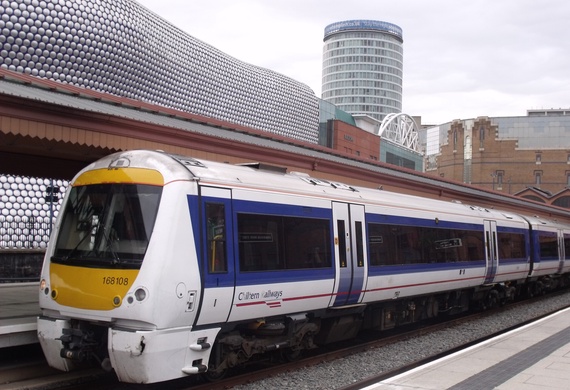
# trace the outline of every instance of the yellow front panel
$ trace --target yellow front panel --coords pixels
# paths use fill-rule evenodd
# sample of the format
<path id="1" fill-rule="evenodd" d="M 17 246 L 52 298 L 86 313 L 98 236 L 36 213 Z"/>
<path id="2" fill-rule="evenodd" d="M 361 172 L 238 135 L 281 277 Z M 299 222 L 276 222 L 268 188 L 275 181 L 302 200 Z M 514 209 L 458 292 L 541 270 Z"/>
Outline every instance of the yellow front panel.
<path id="1" fill-rule="evenodd" d="M 141 184 L 156 185 L 160 186 L 164 185 L 164 180 L 162 174 L 155 170 L 139 168 L 116 168 L 108 169 L 99 169 L 83 172 L 71 185 L 76 186 L 95 184 L 118 183 L 126 183 Z"/>
<path id="2" fill-rule="evenodd" d="M 111 310 L 119 306 L 132 285 L 140 270 L 108 269 L 91 268 L 50 263 L 50 274 L 52 297 L 55 301 L 62 305 L 78 308 L 92 310 Z"/>

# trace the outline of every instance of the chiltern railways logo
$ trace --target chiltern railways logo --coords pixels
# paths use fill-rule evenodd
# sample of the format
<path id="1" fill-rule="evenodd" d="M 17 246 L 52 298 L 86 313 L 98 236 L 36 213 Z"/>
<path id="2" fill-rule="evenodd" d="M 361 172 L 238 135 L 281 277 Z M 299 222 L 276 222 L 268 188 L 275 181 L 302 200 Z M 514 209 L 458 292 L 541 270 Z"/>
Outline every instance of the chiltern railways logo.
<path id="1" fill-rule="evenodd" d="M 283 295 L 283 290 L 267 290 L 258 292 L 251 291 L 241 292 L 238 295 L 238 301 L 261 301 L 258 303 L 264 303 L 271 308 L 281 307 L 281 298 Z"/>

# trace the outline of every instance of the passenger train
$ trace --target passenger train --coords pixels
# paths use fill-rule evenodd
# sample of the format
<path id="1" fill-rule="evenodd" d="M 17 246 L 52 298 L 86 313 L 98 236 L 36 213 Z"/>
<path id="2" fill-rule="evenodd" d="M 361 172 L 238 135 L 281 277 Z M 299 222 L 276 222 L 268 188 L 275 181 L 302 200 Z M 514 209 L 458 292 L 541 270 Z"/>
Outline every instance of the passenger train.
<path id="1" fill-rule="evenodd" d="M 308 175 L 255 165 L 234 165 L 172 155 L 159 151 L 126 151 L 107 156 L 83 169 L 72 181 L 59 214 L 42 269 L 39 301 L 42 313 L 38 320 L 38 337 L 50 366 L 66 371 L 94 362 L 114 371 L 121 382 L 153 383 L 202 373 L 212 379 L 223 376 L 227 370 L 263 356 L 294 358 L 303 350 L 354 337 L 362 329 L 386 329 L 440 315 L 462 312 L 475 305 L 485 307 L 501 304 L 524 293 L 535 294 L 569 282 L 570 226 L 541 218 L 463 204 L 422 198 L 317 179 Z"/>

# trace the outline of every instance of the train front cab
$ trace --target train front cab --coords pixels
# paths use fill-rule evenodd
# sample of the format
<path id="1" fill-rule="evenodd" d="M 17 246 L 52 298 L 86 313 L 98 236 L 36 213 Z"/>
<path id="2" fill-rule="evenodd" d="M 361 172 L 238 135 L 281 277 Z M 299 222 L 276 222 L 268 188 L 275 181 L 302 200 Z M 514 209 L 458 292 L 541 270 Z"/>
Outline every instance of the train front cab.
<path id="1" fill-rule="evenodd" d="M 177 161 L 161 153 L 135 151 L 117 154 L 98 161 L 77 175 L 64 201 L 65 207 L 59 216 L 42 271 L 42 284 L 39 299 L 42 314 L 38 319 L 38 337 L 50 366 L 66 371 L 95 361 L 103 362 L 106 368 L 112 367 L 121 381 L 140 383 L 163 381 L 206 370 L 212 345 L 219 327 L 197 330 L 192 329 L 200 293 L 200 278 L 196 262 L 196 249 L 190 220 L 196 216 L 189 214 L 185 194 L 196 193 L 196 184 L 187 169 Z M 136 230 L 135 238 L 128 239 L 130 229 L 124 228 L 132 222 Z"/>

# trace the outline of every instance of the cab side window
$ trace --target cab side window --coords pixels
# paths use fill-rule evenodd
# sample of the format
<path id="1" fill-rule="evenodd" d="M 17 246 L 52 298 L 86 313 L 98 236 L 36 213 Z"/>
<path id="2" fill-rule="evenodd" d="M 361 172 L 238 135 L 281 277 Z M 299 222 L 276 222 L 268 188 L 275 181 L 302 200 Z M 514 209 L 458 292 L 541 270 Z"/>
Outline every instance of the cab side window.
<path id="1" fill-rule="evenodd" d="M 208 268 L 210 273 L 220 273 L 227 272 L 226 239 L 225 210 L 224 204 L 210 203 L 205 204 L 206 211 L 207 225 L 207 240 L 208 262 Z"/>

